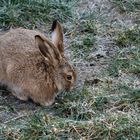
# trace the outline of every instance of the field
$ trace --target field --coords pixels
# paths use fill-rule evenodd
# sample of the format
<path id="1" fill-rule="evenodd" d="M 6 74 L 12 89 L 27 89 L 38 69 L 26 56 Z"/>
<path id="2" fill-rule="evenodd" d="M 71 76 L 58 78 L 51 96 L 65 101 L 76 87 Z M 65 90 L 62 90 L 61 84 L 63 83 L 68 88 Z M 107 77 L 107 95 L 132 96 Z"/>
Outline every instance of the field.
<path id="1" fill-rule="evenodd" d="M 140 1 L 138 0 L 0 0 L 0 29 L 1 33 L 13 28 L 21 27 L 39 30 L 49 36 L 51 24 L 54 19 L 58 19 L 63 25 L 65 36 L 65 49 L 66 55 L 77 70 L 78 76 L 77 84 L 74 90 L 70 92 L 64 93 L 57 97 L 55 104 L 49 107 L 42 107 L 30 101 L 26 102 L 20 101 L 13 96 L 11 94 L 5 87 L 0 87 L 0 140 L 67 140 L 140 140 Z"/>

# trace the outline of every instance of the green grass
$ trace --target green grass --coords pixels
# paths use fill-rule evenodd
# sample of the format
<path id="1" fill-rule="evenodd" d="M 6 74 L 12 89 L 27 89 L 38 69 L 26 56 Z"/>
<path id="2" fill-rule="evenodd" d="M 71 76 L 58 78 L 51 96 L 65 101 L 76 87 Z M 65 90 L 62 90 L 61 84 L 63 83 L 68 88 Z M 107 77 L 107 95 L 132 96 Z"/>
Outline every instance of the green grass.
<path id="1" fill-rule="evenodd" d="M 140 29 L 139 25 L 136 25 L 131 28 L 125 29 L 118 33 L 118 35 L 114 41 L 119 48 L 118 52 L 112 60 L 112 61 L 109 66 L 109 71 L 110 75 L 117 76 L 120 74 L 118 73 L 124 73 L 128 74 L 130 73 L 137 74 L 139 77 L 140 69 L 140 36 Z"/>
<path id="2" fill-rule="evenodd" d="M 117 45 L 121 47 L 131 45 L 139 45 L 140 43 L 140 26 L 136 25 L 138 26 L 135 26 L 129 29 L 127 29 L 124 31 L 120 32 L 116 40 L 115 40 Z"/>
<path id="3" fill-rule="evenodd" d="M 121 74 L 121 72 L 128 73 L 138 74 L 139 76 L 140 70 L 140 51 L 139 47 L 135 47 L 137 48 L 125 48 L 118 53 L 114 59 L 113 58 L 111 65 L 110 63 L 109 71 L 111 75 L 118 76 L 120 71 Z"/>
<path id="4" fill-rule="evenodd" d="M 89 78 L 79 79 L 84 81 L 84 86 L 75 88 L 72 92 L 64 93 L 57 97 L 55 104 L 49 107 L 42 107 L 30 102 L 22 102 L 9 95 L 2 87 L 0 90 L 0 140 L 44 140 L 48 139 L 53 140 L 61 139 L 84 140 L 124 140 L 128 139 L 136 140 L 140 140 L 140 68 L 140 29 L 138 24 L 131 22 L 135 26 L 128 27 L 124 21 L 117 16 L 117 12 L 120 13 L 120 11 L 114 11 L 116 17 L 120 20 L 110 20 L 109 13 L 106 9 L 110 5 L 105 5 L 102 3 L 95 3 L 94 7 L 88 8 L 92 5 L 85 6 L 88 0 L 84 1 L 70 0 L 22 0 L 2 0 L 0 3 L 0 30 L 6 30 L 11 27 L 23 27 L 32 29 L 36 28 L 41 30 L 42 27 L 50 25 L 55 18 L 59 19 L 63 24 L 65 35 L 68 40 L 70 47 L 68 48 L 72 53 L 71 57 L 72 61 L 80 63 L 85 73 L 79 73 L 83 70 L 77 72 L 80 75 L 88 75 Z M 131 13 L 139 12 L 139 1 L 135 1 L 129 0 L 125 2 L 124 0 L 113 0 L 116 7 L 120 7 L 129 18 Z M 87 62 L 88 55 L 93 54 L 98 50 L 100 46 L 107 51 L 113 50 L 113 55 L 98 59 L 96 63 L 94 58 L 91 57 Z M 84 64 L 86 60 L 86 64 L 95 63 L 94 68 Z M 120 27 L 120 23 L 123 23 L 125 28 Z M 82 7 L 82 9 L 77 12 L 75 11 Z"/>
<path id="5" fill-rule="evenodd" d="M 67 138 L 78 139 L 82 138 L 89 139 L 119 139 L 139 139 L 140 133 L 139 121 L 140 121 L 138 110 L 135 109 L 138 107 L 138 100 L 130 103 L 127 99 L 130 100 L 130 96 L 119 95 L 116 97 L 111 96 L 109 97 L 105 97 L 109 94 L 104 95 L 103 93 L 93 98 L 93 93 L 88 92 L 87 88 L 85 88 L 82 93 L 78 91 L 70 93 L 73 95 L 65 95 L 65 99 L 67 99 L 67 101 L 60 102 L 56 105 L 50 108 L 50 110 L 55 110 L 55 114 L 52 115 L 47 113 L 45 110 L 41 109 L 39 111 L 19 120 L 10 121 L 1 129 L 1 133 L 0 138 L 3 139 L 21 139 L 25 140 L 30 139 L 69 139 Z M 101 89 L 111 93 L 104 85 L 105 83 L 101 85 Z M 132 113 L 126 111 L 130 108 L 136 111 Z M 70 97 L 76 97 L 77 99 L 73 101 Z M 112 84 L 112 88 L 116 87 Z M 81 94 L 78 96 L 77 94 Z M 113 104 L 113 109 L 112 107 Z"/>
<path id="6" fill-rule="evenodd" d="M 81 36 L 80 38 L 78 37 L 79 39 L 74 40 L 71 44 L 71 47 L 73 51 L 73 57 L 77 58 L 77 57 L 79 58 L 86 59 L 86 57 L 88 57 L 91 51 L 95 50 L 95 44 L 96 38 L 94 36 L 90 35 L 85 35 L 87 36 L 82 38 Z"/>
<path id="7" fill-rule="evenodd" d="M 128 15 L 129 17 L 129 19 L 133 19 L 133 22 L 137 24 L 140 24 L 140 13 L 139 15 L 140 11 L 140 1 L 138 0 L 112 0 L 112 1 L 115 7 L 116 6 L 118 8 L 119 12 L 124 14 L 124 13 Z"/>
<path id="8" fill-rule="evenodd" d="M 126 12 L 135 12 L 140 11 L 140 1 L 138 0 L 113 0 L 114 3 L 119 7 L 121 11 Z"/>
<path id="9" fill-rule="evenodd" d="M 97 29 L 95 20 L 93 14 L 93 12 L 89 11 L 89 12 L 81 14 L 77 19 L 75 19 L 76 24 L 79 24 L 74 26 L 77 26 L 75 30 L 74 29 L 75 34 L 74 32 L 74 38 L 71 43 L 71 49 L 73 50 L 73 54 L 75 58 L 79 58 L 83 59 L 87 60 L 86 59 L 92 51 L 96 49 L 95 44 L 96 46 L 96 39 Z"/>
<path id="10" fill-rule="evenodd" d="M 48 1 L 42 0 L 1 0 L 0 3 L 0 29 L 8 29 L 12 26 L 13 27 L 18 27 L 33 28 L 37 28 L 38 24 L 43 24 L 47 25 L 47 23 L 55 19 L 59 19 L 61 22 L 71 17 L 71 12 L 72 6 L 77 2 L 75 1 L 70 1 L 64 0 L 66 1 L 54 0 L 46 0 Z"/>

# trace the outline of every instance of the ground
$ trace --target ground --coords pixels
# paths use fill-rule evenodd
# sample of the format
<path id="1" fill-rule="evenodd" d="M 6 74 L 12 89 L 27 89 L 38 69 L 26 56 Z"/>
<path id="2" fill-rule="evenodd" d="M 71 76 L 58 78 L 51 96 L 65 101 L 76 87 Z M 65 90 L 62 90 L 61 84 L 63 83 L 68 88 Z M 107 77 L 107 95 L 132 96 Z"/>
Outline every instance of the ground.
<path id="1" fill-rule="evenodd" d="M 78 80 L 75 88 L 73 91 L 66 93 L 62 93 L 56 100 L 55 104 L 49 107 L 42 107 L 30 101 L 26 102 L 21 101 L 12 96 L 4 87 L 1 87 L 0 92 L 0 139 L 23 139 L 21 140 L 30 139 L 74 139 L 89 140 L 93 139 L 116 140 L 124 140 L 128 139 L 136 140 L 140 139 L 140 0 L 134 0 L 67 0 L 50 0 L 46 1 L 40 0 L 26 0 L 22 1 L 18 0 L 2 0 L 0 3 L 0 26 L 1 34 L 11 28 L 21 27 L 39 30 L 50 36 L 50 27 L 53 20 L 57 18 L 63 23 L 65 38 L 65 49 L 66 55 L 71 63 L 77 68 Z"/>

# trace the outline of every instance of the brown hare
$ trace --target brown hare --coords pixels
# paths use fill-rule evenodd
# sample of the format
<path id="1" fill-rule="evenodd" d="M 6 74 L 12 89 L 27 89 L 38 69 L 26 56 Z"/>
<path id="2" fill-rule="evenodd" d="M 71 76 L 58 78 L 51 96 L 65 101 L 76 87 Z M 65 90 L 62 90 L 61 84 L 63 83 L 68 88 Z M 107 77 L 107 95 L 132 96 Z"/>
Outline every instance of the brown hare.
<path id="1" fill-rule="evenodd" d="M 7 85 L 11 91 L 12 94 L 21 100 L 27 100 L 30 98 L 35 102 L 40 104 L 44 106 L 49 106 L 54 102 L 55 96 L 62 91 L 67 91 L 71 89 L 74 85 L 76 80 L 76 73 L 72 65 L 70 65 L 64 55 L 63 32 L 61 25 L 58 21 L 54 21 L 52 25 L 52 42 L 46 36 L 41 33 L 37 31 L 25 29 L 17 28 L 19 29 L 12 29 L 8 32 L 1 36 L 0 37 L 0 82 Z"/>

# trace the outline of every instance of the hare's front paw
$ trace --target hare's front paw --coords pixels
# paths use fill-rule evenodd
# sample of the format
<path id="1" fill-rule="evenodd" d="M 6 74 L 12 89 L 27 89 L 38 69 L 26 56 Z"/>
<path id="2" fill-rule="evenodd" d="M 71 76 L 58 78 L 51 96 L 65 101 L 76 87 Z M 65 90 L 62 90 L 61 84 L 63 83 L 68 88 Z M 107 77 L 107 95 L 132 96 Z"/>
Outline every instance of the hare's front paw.
<path id="1" fill-rule="evenodd" d="M 24 91 L 23 93 L 23 90 L 21 88 L 17 87 L 13 87 L 12 90 L 12 94 L 18 98 L 19 99 L 25 101 L 29 100 L 28 99 L 27 95 L 26 95 Z"/>
<path id="2" fill-rule="evenodd" d="M 49 106 L 53 104 L 54 102 L 54 100 L 48 100 L 50 101 L 44 101 L 43 103 L 39 103 L 43 106 Z"/>

